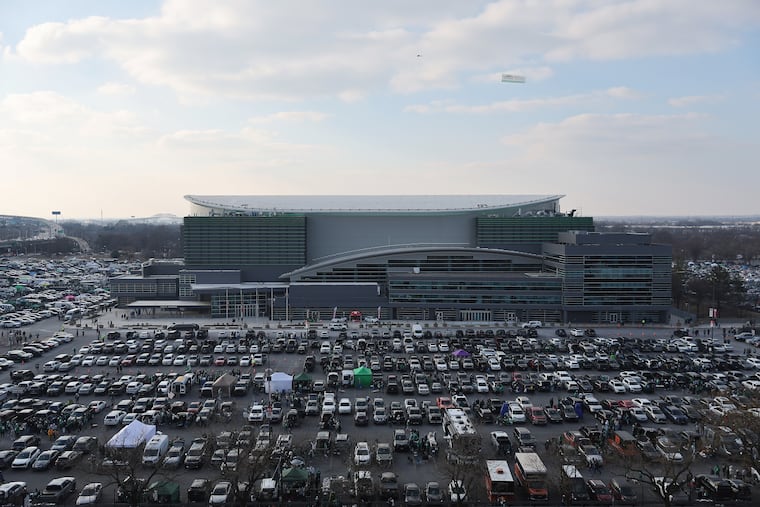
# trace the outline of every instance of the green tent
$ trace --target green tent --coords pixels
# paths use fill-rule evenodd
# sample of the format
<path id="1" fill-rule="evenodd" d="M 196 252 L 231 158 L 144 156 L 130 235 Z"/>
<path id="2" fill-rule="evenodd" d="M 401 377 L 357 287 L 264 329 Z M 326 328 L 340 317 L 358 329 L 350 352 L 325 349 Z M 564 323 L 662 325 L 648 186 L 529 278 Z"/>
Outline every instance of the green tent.
<path id="1" fill-rule="evenodd" d="M 297 390 L 302 389 L 310 389 L 313 381 L 312 377 L 303 371 L 302 373 L 298 375 L 293 377 L 293 388 Z"/>
<path id="2" fill-rule="evenodd" d="M 369 368 L 362 366 L 354 369 L 354 381 L 355 387 L 369 387 L 372 382 L 372 372 Z"/>
<path id="3" fill-rule="evenodd" d="M 151 483 L 145 491 L 146 499 L 151 500 L 156 503 L 175 504 L 180 503 L 180 488 L 178 483 L 167 481 L 156 481 Z"/>
<path id="4" fill-rule="evenodd" d="M 281 480 L 285 483 L 292 483 L 307 482 L 309 477 L 308 471 L 302 468 L 283 468 Z"/>

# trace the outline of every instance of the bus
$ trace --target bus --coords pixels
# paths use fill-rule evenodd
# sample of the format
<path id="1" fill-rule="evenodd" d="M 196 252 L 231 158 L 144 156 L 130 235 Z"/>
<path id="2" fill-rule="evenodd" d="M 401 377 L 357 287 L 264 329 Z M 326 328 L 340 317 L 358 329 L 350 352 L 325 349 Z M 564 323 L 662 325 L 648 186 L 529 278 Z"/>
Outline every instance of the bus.
<path id="1" fill-rule="evenodd" d="M 488 500 L 491 504 L 495 504 L 499 502 L 510 502 L 514 500 L 515 492 L 515 484 L 508 462 L 504 460 L 486 460 L 486 466 L 487 472 L 485 478 L 485 483 Z"/>
<path id="2" fill-rule="evenodd" d="M 514 474 L 517 482 L 526 490 L 530 500 L 541 500 L 548 501 L 548 490 L 546 485 L 547 473 L 547 469 L 537 453 L 529 452 L 517 452 L 515 456 Z"/>
<path id="3" fill-rule="evenodd" d="M 446 454 L 447 462 L 459 464 L 477 464 L 481 458 L 481 440 L 480 436 L 464 410 L 457 408 L 448 408 L 443 411 L 442 418 L 442 427 L 444 439 L 448 442 L 448 448 Z"/>

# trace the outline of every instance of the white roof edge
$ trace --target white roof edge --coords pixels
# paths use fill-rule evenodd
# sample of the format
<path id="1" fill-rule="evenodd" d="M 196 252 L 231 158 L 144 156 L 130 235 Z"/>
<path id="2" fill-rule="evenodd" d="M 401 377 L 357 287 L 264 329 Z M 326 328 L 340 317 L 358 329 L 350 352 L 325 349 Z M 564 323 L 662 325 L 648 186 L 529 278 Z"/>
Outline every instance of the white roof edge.
<path id="1" fill-rule="evenodd" d="M 195 205 L 243 212 L 261 211 L 326 213 L 331 212 L 446 212 L 483 211 L 490 209 L 511 208 L 553 202 L 565 197 L 565 194 L 527 195 L 487 194 L 475 195 L 454 194 L 450 195 L 260 195 L 226 195 L 184 195 L 185 199 Z"/>

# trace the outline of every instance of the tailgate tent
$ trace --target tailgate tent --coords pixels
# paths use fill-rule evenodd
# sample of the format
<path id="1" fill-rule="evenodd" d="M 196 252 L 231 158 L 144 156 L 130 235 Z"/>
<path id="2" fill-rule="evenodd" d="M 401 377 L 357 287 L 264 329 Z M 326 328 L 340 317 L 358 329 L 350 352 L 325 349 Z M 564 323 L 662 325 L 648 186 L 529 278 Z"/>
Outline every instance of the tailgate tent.
<path id="1" fill-rule="evenodd" d="M 272 374 L 270 382 L 265 382 L 265 392 L 268 393 L 288 392 L 292 391 L 293 385 L 293 377 L 283 372 L 276 372 Z"/>
<path id="2" fill-rule="evenodd" d="M 134 420 L 114 435 L 106 444 L 106 448 L 124 448 L 129 449 L 138 447 L 152 438 L 156 433 L 156 425 L 148 425 L 136 420 Z"/>
<path id="3" fill-rule="evenodd" d="M 293 388 L 297 390 L 301 389 L 302 390 L 309 391 L 311 388 L 313 380 L 311 376 L 304 372 L 294 377 L 293 378 Z"/>
<path id="4" fill-rule="evenodd" d="M 363 366 L 357 368 L 353 370 L 354 376 L 354 385 L 357 387 L 369 387 L 372 383 L 372 371 L 368 368 Z"/>
<path id="5" fill-rule="evenodd" d="M 230 397 L 231 395 L 232 388 L 237 381 L 237 378 L 230 374 L 226 373 L 215 380 L 212 386 L 212 390 L 213 396 L 218 398 L 223 396 Z"/>

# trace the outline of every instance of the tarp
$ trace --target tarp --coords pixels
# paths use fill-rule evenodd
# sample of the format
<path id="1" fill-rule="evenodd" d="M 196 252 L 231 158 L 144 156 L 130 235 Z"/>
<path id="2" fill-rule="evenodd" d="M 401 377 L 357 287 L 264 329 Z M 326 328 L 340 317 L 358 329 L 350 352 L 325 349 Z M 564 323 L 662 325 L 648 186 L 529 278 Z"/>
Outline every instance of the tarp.
<path id="1" fill-rule="evenodd" d="M 156 481 L 151 483 L 145 491 L 148 498 L 158 503 L 180 503 L 180 488 L 178 483 L 166 481 Z"/>
<path id="2" fill-rule="evenodd" d="M 134 419 L 131 423 L 124 427 L 111 438 L 106 445 L 106 447 L 113 448 L 135 448 L 146 442 L 156 434 L 156 426 L 146 424 Z"/>
<path id="3" fill-rule="evenodd" d="M 292 391 L 293 377 L 283 372 L 274 372 L 271 377 L 271 381 L 265 382 L 265 393 L 289 392 Z"/>
<path id="4" fill-rule="evenodd" d="M 354 376 L 354 382 L 355 386 L 367 387 L 372 384 L 372 371 L 368 368 L 363 366 L 357 368 L 353 370 Z"/>
<path id="5" fill-rule="evenodd" d="M 287 483 L 304 482 L 308 481 L 309 475 L 308 471 L 302 468 L 283 468 L 282 475 L 282 482 Z"/>
<path id="6" fill-rule="evenodd" d="M 230 374 L 226 373 L 213 382 L 212 391 L 214 397 L 225 396 L 230 397 L 232 388 L 236 382 L 237 378 Z"/>

